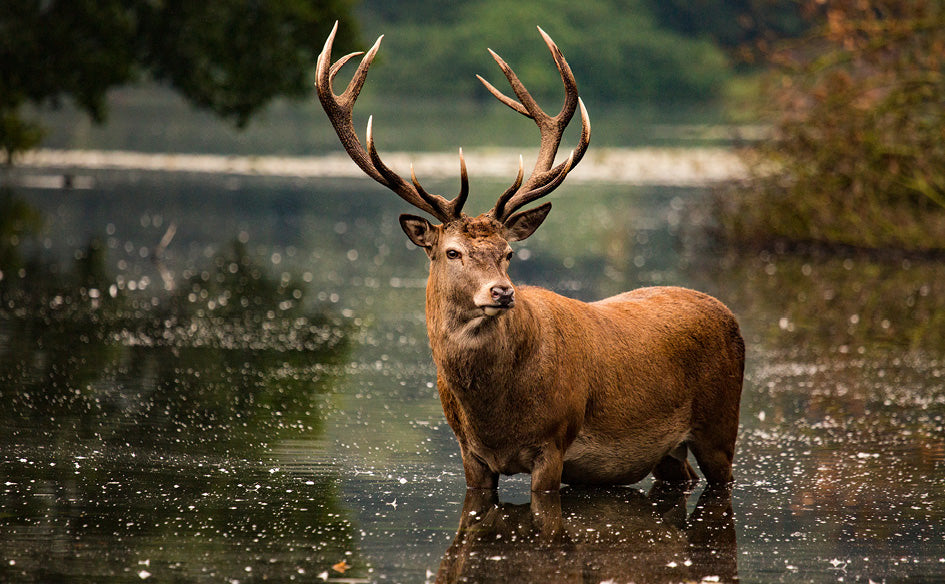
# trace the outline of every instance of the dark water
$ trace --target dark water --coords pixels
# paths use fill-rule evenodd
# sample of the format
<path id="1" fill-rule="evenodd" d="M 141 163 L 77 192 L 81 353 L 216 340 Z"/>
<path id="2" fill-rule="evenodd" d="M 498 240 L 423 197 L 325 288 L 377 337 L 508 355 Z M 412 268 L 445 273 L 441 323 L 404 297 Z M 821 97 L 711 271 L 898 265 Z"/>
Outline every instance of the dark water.
<path id="1" fill-rule="evenodd" d="M 650 483 L 596 491 L 566 489 L 558 496 L 529 498 L 527 477 L 502 478 L 498 497 L 467 497 L 458 452 L 436 396 L 422 313 L 426 257 L 408 246 L 395 218 L 408 208 L 372 184 L 105 174 L 91 177 L 91 189 L 62 190 L 23 186 L 23 176 L 6 176 L 0 205 L 0 582 L 414 582 L 459 580 L 473 582 L 882 582 L 945 581 L 945 265 L 914 259 L 881 260 L 765 254 L 722 256 L 702 246 L 691 208 L 706 195 L 702 191 L 573 185 L 552 197 L 556 208 L 535 236 L 519 246 L 512 277 L 588 300 L 645 284 L 678 284 L 704 289 L 728 303 L 740 318 L 750 352 L 733 492 L 658 490 Z M 502 186 L 473 183 L 474 192 L 497 192 Z M 482 209 L 492 204 L 486 194 L 470 206 Z"/>

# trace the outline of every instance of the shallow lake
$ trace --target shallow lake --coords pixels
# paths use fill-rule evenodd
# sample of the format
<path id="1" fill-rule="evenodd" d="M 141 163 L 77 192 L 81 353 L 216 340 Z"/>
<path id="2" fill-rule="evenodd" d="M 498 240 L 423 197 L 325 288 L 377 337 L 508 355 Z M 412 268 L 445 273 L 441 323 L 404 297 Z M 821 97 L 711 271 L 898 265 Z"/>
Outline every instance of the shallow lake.
<path id="1" fill-rule="evenodd" d="M 916 259 L 721 252 L 706 243 L 703 190 L 580 184 L 563 187 L 551 197 L 555 208 L 536 236 L 518 245 L 511 277 L 587 300 L 643 285 L 676 283 L 719 296 L 738 315 L 749 349 L 732 492 L 654 490 L 652 482 L 603 490 L 564 489 L 559 497 L 530 497 L 527 476 L 502 477 L 497 497 L 467 497 L 458 449 L 441 412 L 424 324 L 425 255 L 408 244 L 396 220 L 407 206 L 370 181 L 327 181 L 105 172 L 75 179 L 76 189 L 49 188 L 57 181 L 11 174 L 0 199 L 0 582 L 431 582 L 435 581 L 504 582 L 941 582 L 945 572 L 945 264 Z M 505 185 L 474 182 L 470 209 L 485 210 Z"/>

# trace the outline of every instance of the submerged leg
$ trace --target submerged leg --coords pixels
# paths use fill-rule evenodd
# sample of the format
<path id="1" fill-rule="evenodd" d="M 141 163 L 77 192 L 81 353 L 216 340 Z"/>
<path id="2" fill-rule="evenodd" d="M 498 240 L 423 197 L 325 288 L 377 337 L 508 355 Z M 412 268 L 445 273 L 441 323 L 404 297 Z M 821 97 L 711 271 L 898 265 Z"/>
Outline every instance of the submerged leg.
<path id="1" fill-rule="evenodd" d="M 723 484 L 732 482 L 733 478 L 732 469 L 732 464 L 734 452 L 734 445 L 722 445 L 710 443 L 698 443 L 694 442 L 691 447 L 701 470 L 709 483 L 714 484 Z"/>
<path id="2" fill-rule="evenodd" d="M 467 487 L 469 489 L 485 489 L 490 490 L 497 489 L 499 474 L 491 471 L 487 465 L 466 450 L 465 448 L 461 448 L 461 452 Z"/>
<path id="3" fill-rule="evenodd" d="M 689 444 L 703 474 L 709 483 L 718 485 L 732 482 L 733 478 L 732 469 L 737 431 L 737 407 L 734 416 L 729 420 L 720 419 L 716 424 L 698 429 L 694 428 Z"/>
<path id="4" fill-rule="evenodd" d="M 704 394 L 700 402 L 701 406 L 694 409 L 694 417 L 688 443 L 704 476 L 710 484 L 716 485 L 730 483 L 733 479 L 732 468 L 739 425 L 739 415 L 744 369 L 744 344 L 737 330 L 737 326 L 733 322 L 732 336 L 730 346 L 730 360 L 721 360 L 729 365 L 717 372 L 716 383 L 703 386 Z"/>
<path id="5" fill-rule="evenodd" d="M 663 457 L 653 470 L 653 475 L 658 481 L 673 482 L 694 482 L 698 481 L 698 476 L 687 460 L 688 454 L 688 450 L 686 444 L 682 443 Z"/>

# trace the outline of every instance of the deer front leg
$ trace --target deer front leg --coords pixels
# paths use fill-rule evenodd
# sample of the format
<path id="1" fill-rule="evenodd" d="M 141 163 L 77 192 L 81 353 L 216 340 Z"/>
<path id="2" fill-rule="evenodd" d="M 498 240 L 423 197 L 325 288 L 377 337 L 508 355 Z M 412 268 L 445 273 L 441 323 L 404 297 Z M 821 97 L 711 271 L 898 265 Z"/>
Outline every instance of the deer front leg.
<path id="1" fill-rule="evenodd" d="M 559 490 L 551 492 L 535 492 L 531 494 L 530 507 L 534 523 L 538 530 L 540 541 L 544 543 L 560 542 L 564 533 L 561 506 L 561 498 Z"/>
<path id="2" fill-rule="evenodd" d="M 463 447 L 461 451 L 467 487 L 467 489 L 481 489 L 492 490 L 497 489 L 499 474 L 493 471 L 482 461 Z"/>
<path id="3" fill-rule="evenodd" d="M 546 444 L 535 458 L 533 462 L 533 467 L 531 473 L 531 491 L 537 493 L 559 491 L 563 469 L 563 451 L 559 449 L 552 444 Z"/>

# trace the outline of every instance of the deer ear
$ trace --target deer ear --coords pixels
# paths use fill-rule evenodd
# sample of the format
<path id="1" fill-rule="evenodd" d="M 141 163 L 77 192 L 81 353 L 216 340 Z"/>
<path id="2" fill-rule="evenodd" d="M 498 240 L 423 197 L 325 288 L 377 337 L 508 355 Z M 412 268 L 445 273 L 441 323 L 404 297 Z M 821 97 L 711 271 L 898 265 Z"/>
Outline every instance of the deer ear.
<path id="1" fill-rule="evenodd" d="M 425 218 L 407 214 L 402 214 L 399 218 L 402 228 L 409 239 L 416 245 L 428 250 L 434 246 L 436 242 L 436 230 Z"/>
<path id="2" fill-rule="evenodd" d="M 514 214 L 505 223 L 505 239 L 510 242 L 519 241 L 523 240 L 530 236 L 543 222 L 551 209 L 551 203 L 547 202 L 534 208 Z"/>

